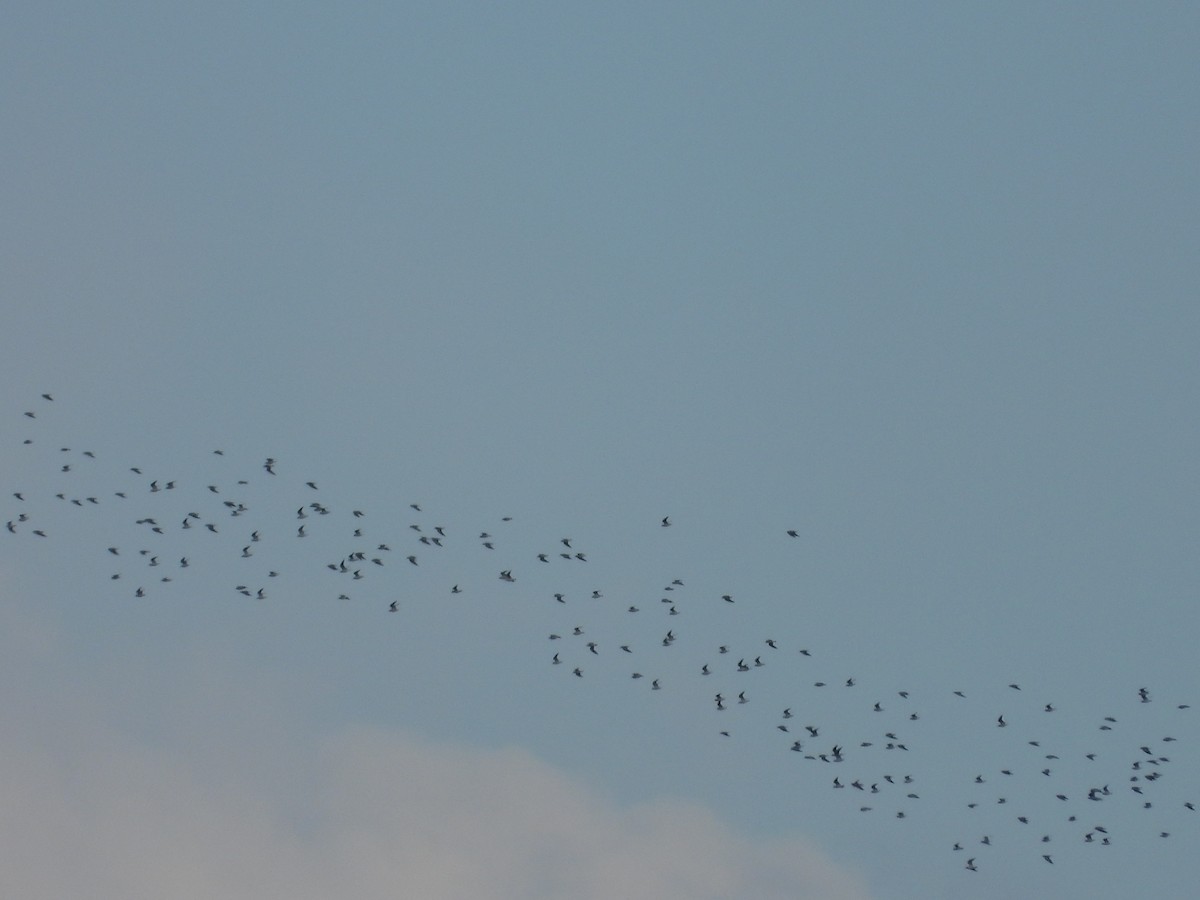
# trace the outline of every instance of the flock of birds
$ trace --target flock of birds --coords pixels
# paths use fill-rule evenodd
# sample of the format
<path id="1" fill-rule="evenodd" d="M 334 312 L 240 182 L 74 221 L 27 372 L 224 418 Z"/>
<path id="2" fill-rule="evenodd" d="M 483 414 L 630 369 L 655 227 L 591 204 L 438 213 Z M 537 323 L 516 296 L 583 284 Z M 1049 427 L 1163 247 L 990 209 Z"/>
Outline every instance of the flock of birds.
<path id="1" fill-rule="evenodd" d="M 875 692 L 851 675 L 821 676 L 821 652 L 768 635 L 745 641 L 692 639 L 682 620 L 736 615 L 739 599 L 730 592 L 695 598 L 680 577 L 633 601 L 607 596 L 604 585 L 577 589 L 590 553 L 568 536 L 555 536 L 520 560 L 507 556 L 510 517 L 468 532 L 430 521 L 417 501 L 408 506 L 410 522 L 379 534 L 367 509 L 327 502 L 317 482 L 289 478 L 278 459 L 267 457 L 244 467 L 218 449 L 211 451 L 220 478 L 195 483 L 182 472 L 163 472 L 143 464 L 101 467 L 97 452 L 77 447 L 43 445 L 39 424 L 55 407 L 50 393 L 27 411 L 21 442 L 45 469 L 50 489 L 17 486 L 5 496 L 5 536 L 12 541 L 54 541 L 58 524 L 83 515 L 118 523 L 134 545 L 103 541 L 90 555 L 95 565 L 105 564 L 112 592 L 132 600 L 168 595 L 199 569 L 219 572 L 234 596 L 267 601 L 284 579 L 280 559 L 302 560 L 305 591 L 324 591 L 331 601 L 376 601 L 384 614 L 402 612 L 390 570 L 438 566 L 437 556 L 453 544 L 472 544 L 493 560 L 492 583 L 518 584 L 528 569 L 543 573 L 558 565 L 560 587 L 542 598 L 555 612 L 546 663 L 573 681 L 620 678 L 649 691 L 667 690 L 684 681 L 703 694 L 720 740 L 753 728 L 773 736 L 784 754 L 808 767 L 813 784 L 843 794 L 859 812 L 901 821 L 918 813 L 926 792 L 947 788 L 912 774 L 911 757 L 947 743 L 941 723 L 954 716 L 990 730 L 986 740 L 1004 760 L 951 786 L 964 813 L 960 836 L 947 848 L 967 871 L 979 871 L 998 847 L 1025 848 L 1053 866 L 1062 845 L 1110 846 L 1140 817 L 1142 830 L 1167 840 L 1174 832 L 1154 823 L 1163 808 L 1195 813 L 1197 802 L 1171 780 L 1177 738 L 1156 721 L 1150 734 L 1127 727 L 1150 728 L 1139 711 L 1158 709 L 1171 719 L 1188 715 L 1189 703 L 1159 697 L 1146 686 L 1131 687 L 1123 705 L 1086 726 L 1096 743 L 1080 747 L 1046 724 L 1067 714 L 1051 701 L 1036 699 L 1018 682 L 996 687 L 1005 700 L 981 719 L 964 690 L 947 689 L 938 697 L 894 686 Z M 479 589 L 476 577 L 446 578 L 446 594 Z M 1114 803 L 1144 811 L 1113 825 L 1105 813 Z M 283 541 L 303 543 L 304 554 L 278 552 Z M 667 515 L 647 526 L 666 530 L 677 526 Z M 781 529 L 780 541 L 797 541 L 800 532 Z M 750 719 L 746 709 L 767 706 L 762 718 Z M 837 708 L 830 725 L 819 711 Z"/>

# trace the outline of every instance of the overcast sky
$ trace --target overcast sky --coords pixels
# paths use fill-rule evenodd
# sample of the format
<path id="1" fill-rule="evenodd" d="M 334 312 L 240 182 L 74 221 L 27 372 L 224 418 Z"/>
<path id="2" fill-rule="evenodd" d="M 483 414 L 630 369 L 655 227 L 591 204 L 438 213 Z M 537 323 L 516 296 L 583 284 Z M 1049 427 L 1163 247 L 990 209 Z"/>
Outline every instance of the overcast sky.
<path id="1" fill-rule="evenodd" d="M 1200 14 L 1187 4 L 404 4 L 15 2 L 0 36 L 0 291 L 0 521 L 0 702 L 0 886 L 20 897 L 815 898 L 1192 897 L 1197 883 L 1200 791 L 1197 627 L 1200 155 Z M 335 572 L 358 527 L 368 556 Z"/>

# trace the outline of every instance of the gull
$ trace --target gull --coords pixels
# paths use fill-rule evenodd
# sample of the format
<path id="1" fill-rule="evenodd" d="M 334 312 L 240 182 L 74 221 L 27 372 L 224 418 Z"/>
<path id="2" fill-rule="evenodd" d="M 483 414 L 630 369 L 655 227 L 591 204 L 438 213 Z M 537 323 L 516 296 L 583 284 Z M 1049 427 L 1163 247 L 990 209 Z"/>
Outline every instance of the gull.
<path id="1" fill-rule="evenodd" d="M 669 517 L 664 517 L 661 521 L 661 527 L 669 527 L 670 525 Z"/>
<path id="2" fill-rule="evenodd" d="M 398 601 L 392 601 L 389 607 L 389 612 L 398 612 Z M 557 654 L 555 660 L 557 663 Z"/>

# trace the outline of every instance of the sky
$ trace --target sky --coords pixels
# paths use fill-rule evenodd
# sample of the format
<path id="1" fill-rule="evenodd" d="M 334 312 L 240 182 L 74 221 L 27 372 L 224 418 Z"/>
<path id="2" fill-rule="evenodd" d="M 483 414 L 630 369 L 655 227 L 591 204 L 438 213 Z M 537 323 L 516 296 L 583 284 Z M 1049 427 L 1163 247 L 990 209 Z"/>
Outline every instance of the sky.
<path id="1" fill-rule="evenodd" d="M 0 886 L 21 897 L 813 898 L 1191 897 L 1200 871 L 1200 757 L 1197 588 L 1200 220 L 1199 13 L 1188 4 L 635 4 L 14 2 L 0 38 L 0 293 L 0 521 L 0 739 Z"/>

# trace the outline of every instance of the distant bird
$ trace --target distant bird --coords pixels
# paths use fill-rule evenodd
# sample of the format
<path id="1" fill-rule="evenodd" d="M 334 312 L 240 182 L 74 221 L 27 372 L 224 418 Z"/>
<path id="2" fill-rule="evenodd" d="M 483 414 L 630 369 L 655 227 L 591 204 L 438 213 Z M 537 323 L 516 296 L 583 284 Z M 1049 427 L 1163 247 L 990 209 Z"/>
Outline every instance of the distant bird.
<path id="1" fill-rule="evenodd" d="M 669 527 L 671 524 L 668 517 L 664 517 L 661 521 L 661 527 Z"/>

